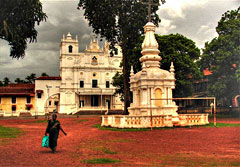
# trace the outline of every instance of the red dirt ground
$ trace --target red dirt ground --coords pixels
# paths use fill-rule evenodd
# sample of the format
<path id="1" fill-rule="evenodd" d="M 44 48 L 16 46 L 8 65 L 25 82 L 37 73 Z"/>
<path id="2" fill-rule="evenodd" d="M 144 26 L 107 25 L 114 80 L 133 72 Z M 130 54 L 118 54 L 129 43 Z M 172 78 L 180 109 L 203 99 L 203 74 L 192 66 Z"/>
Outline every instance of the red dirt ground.
<path id="1" fill-rule="evenodd" d="M 204 127 L 161 129 L 150 131 L 124 132 L 100 130 L 92 126 L 101 122 L 100 116 L 82 116 L 78 118 L 63 118 L 59 119 L 63 128 L 68 133 L 67 137 L 60 133 L 58 143 L 57 154 L 52 154 L 49 149 L 41 148 L 41 141 L 44 134 L 47 123 L 33 123 L 36 119 L 22 120 L 0 120 L 0 125 L 10 127 L 17 127 L 23 130 L 24 134 L 17 138 L 9 140 L 0 144 L 0 166 L 37 166 L 41 167 L 54 166 L 63 166 L 67 167 L 72 166 L 207 166 L 240 166 L 240 127 L 224 127 L 220 128 Z M 99 164 L 95 165 L 82 162 L 93 158 L 109 158 L 122 161 L 118 163 L 106 164 Z M 220 119 L 219 122 L 240 123 L 240 119 Z"/>

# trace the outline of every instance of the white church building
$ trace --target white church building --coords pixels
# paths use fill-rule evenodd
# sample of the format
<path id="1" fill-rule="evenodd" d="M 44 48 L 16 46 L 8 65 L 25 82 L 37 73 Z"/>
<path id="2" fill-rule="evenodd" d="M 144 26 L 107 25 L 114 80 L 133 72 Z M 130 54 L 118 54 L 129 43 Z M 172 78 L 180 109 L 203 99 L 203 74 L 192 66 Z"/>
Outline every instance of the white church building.
<path id="1" fill-rule="evenodd" d="M 79 52 L 79 44 L 77 36 L 74 40 L 69 32 L 65 38 L 64 34 L 60 45 L 60 77 L 40 77 L 35 80 L 36 102 L 36 114 L 40 116 L 55 110 L 59 113 L 70 114 L 74 114 L 83 111 L 106 111 L 109 109 L 116 110 L 120 110 L 123 108 L 123 104 L 118 96 L 113 96 L 116 88 L 112 86 L 112 78 L 117 71 L 121 72 L 120 63 L 122 59 L 122 53 L 120 47 L 118 47 L 118 53 L 111 57 L 110 55 L 108 42 L 102 49 L 96 40 L 92 40 L 83 52 Z"/>

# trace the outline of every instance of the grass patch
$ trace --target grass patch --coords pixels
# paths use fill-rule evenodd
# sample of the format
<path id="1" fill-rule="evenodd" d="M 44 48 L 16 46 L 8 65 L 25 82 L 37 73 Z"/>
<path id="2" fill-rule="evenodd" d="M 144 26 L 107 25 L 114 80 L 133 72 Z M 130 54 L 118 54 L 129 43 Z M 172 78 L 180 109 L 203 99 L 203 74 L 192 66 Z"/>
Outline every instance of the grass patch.
<path id="1" fill-rule="evenodd" d="M 99 146 L 91 149 L 94 151 L 98 151 L 102 152 L 106 154 L 117 154 L 117 152 L 115 151 L 113 151 L 107 148 L 102 146 Z"/>
<path id="2" fill-rule="evenodd" d="M 121 128 L 107 127 L 103 127 L 99 124 L 93 126 L 94 128 L 98 128 L 100 130 L 104 130 L 115 131 L 126 132 L 141 131 L 148 131 L 151 129 L 149 128 Z"/>
<path id="3" fill-rule="evenodd" d="M 100 130 L 118 131 L 122 132 L 126 132 L 143 131 L 148 131 L 152 129 L 148 128 L 121 128 L 107 127 L 103 127 L 99 124 L 95 125 L 93 125 L 94 128 L 98 128 Z M 152 128 L 155 130 L 172 129 L 177 128 L 186 128 L 203 127 L 215 127 L 213 122 L 212 122 L 207 125 L 196 125 L 192 126 L 178 127 L 166 127 Z M 224 127 L 240 127 L 240 124 L 224 123 L 217 123 L 216 126 L 217 128 Z"/>
<path id="4" fill-rule="evenodd" d="M 30 123 L 48 123 L 48 120 L 35 120 L 37 121 L 33 121 Z"/>
<path id="5" fill-rule="evenodd" d="M 224 123 L 216 123 L 216 127 L 240 127 L 240 124 L 236 124 Z M 202 127 L 215 127 L 214 124 L 215 123 L 210 122 L 212 123 L 207 124 L 209 125 L 205 125 Z"/>
<path id="6" fill-rule="evenodd" d="M 117 152 L 115 151 L 113 151 L 107 148 L 103 148 L 103 152 L 106 154 L 117 154 Z"/>
<path id="7" fill-rule="evenodd" d="M 18 128 L 6 127 L 0 126 L 0 138 L 15 138 L 19 136 L 20 136 L 22 131 Z"/>
<path id="8" fill-rule="evenodd" d="M 75 121 L 79 123 L 88 121 L 88 119 L 79 119 L 81 120 L 77 120 Z"/>
<path id="9" fill-rule="evenodd" d="M 216 114 L 216 118 L 239 118 L 239 115 L 235 114 Z M 209 114 L 209 118 L 214 118 L 214 114 L 210 115 L 212 114 Z"/>
<path id="10" fill-rule="evenodd" d="M 96 158 L 92 159 L 86 160 L 81 161 L 84 163 L 91 164 L 102 164 L 113 163 L 117 163 L 121 162 L 121 161 L 113 159 L 105 158 Z"/>

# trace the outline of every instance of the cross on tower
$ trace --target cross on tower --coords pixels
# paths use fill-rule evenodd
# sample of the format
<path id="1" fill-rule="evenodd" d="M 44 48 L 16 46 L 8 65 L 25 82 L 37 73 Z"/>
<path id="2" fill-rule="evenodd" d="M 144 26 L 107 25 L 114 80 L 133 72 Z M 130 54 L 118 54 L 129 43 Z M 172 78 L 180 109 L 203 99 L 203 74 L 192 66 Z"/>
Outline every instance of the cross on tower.
<path id="1" fill-rule="evenodd" d="M 152 0 L 148 0 L 148 2 L 140 2 L 143 3 L 141 4 L 148 5 L 148 21 L 151 22 L 151 7 L 152 5 L 156 6 L 160 6 L 159 5 L 158 3 L 153 3 Z"/>

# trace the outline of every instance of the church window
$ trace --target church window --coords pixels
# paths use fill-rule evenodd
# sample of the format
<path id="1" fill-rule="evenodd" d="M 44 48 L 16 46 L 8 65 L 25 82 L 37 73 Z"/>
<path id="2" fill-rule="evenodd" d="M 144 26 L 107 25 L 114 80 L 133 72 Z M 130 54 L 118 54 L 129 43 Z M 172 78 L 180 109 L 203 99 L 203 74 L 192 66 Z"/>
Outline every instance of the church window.
<path id="1" fill-rule="evenodd" d="M 12 97 L 12 104 L 16 104 L 16 97 Z"/>
<path id="2" fill-rule="evenodd" d="M 69 49 L 69 53 L 73 53 L 72 52 L 73 47 L 71 45 L 67 48 Z"/>
<path id="3" fill-rule="evenodd" d="M 26 102 L 27 104 L 31 103 L 31 97 L 29 96 L 27 97 L 26 98 Z"/>
<path id="4" fill-rule="evenodd" d="M 97 76 L 96 75 L 96 73 L 93 73 L 93 77 Z"/>
<path id="5" fill-rule="evenodd" d="M 51 106 L 51 101 L 49 101 L 49 106 Z"/>
<path id="6" fill-rule="evenodd" d="M 109 88 L 110 86 L 110 82 L 108 81 L 106 81 L 106 88 Z"/>
<path id="7" fill-rule="evenodd" d="M 80 81 L 80 88 L 84 88 L 84 81 Z"/>
<path id="8" fill-rule="evenodd" d="M 41 98 L 41 93 L 37 93 L 37 98 Z"/>
<path id="9" fill-rule="evenodd" d="M 97 65 L 98 63 L 96 56 L 93 56 L 92 61 L 92 65 Z"/>
<path id="10" fill-rule="evenodd" d="M 97 81 L 98 80 L 92 80 L 92 88 L 97 88 L 97 83 L 98 85 Z"/>

